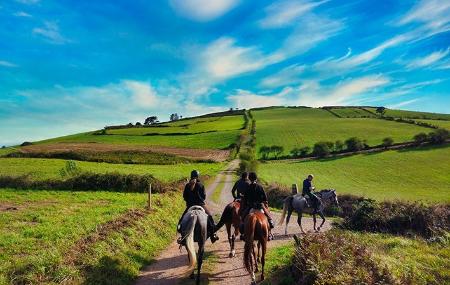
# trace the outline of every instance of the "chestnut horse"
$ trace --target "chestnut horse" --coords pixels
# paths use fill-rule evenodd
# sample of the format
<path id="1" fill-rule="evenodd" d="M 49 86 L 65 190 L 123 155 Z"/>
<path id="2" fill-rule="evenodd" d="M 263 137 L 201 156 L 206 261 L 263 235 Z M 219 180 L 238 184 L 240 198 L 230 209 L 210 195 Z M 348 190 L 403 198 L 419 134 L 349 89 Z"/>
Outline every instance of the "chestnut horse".
<path id="1" fill-rule="evenodd" d="M 252 284 L 256 284 L 255 272 L 258 272 L 258 264 L 260 249 L 262 253 L 261 260 L 262 272 L 261 276 L 261 280 L 264 280 L 264 275 L 265 257 L 269 232 L 269 226 L 267 218 L 264 213 L 260 210 L 252 209 L 245 219 L 244 223 L 244 227 L 245 231 L 244 234 L 245 238 L 244 255 L 244 265 L 246 269 L 251 275 L 252 280 Z M 255 253 L 254 241 L 258 241 L 258 259 Z"/>
<path id="2" fill-rule="evenodd" d="M 224 210 L 221 217 L 219 222 L 216 226 L 216 231 L 218 230 L 225 224 L 227 232 L 229 244 L 230 244 L 230 251 L 229 256 L 230 258 L 235 256 L 235 242 L 236 238 L 239 234 L 239 227 L 241 219 L 239 213 L 241 203 L 239 200 L 235 200 L 227 205 Z M 232 233 L 232 226 L 234 230 Z"/>

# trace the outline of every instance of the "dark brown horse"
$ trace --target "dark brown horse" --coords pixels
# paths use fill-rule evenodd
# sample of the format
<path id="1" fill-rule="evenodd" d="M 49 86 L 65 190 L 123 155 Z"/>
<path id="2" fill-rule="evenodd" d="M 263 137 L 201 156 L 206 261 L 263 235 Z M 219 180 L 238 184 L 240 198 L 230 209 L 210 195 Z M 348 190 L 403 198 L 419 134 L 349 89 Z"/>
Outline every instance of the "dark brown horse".
<path id="1" fill-rule="evenodd" d="M 240 204 L 241 204 L 239 200 L 235 200 L 226 206 L 223 212 L 220 220 L 216 227 L 216 231 L 225 224 L 227 232 L 229 244 L 230 244 L 230 251 L 229 256 L 230 258 L 235 256 L 235 242 L 236 238 L 239 234 L 239 227 L 241 219 L 239 213 L 240 208 Z M 233 226 L 233 232 L 231 231 Z"/>
<path id="2" fill-rule="evenodd" d="M 255 272 L 258 272 L 258 264 L 260 249 L 262 253 L 261 260 L 262 271 L 261 274 L 261 280 L 264 280 L 264 275 L 265 257 L 269 232 L 269 226 L 267 218 L 264 213 L 260 210 L 251 210 L 250 214 L 248 214 L 244 221 L 244 227 L 245 231 L 244 234 L 245 238 L 244 255 L 244 265 L 247 271 L 251 274 L 252 280 L 252 284 L 256 284 Z M 254 241 L 258 241 L 258 256 L 256 256 L 255 252 Z"/>

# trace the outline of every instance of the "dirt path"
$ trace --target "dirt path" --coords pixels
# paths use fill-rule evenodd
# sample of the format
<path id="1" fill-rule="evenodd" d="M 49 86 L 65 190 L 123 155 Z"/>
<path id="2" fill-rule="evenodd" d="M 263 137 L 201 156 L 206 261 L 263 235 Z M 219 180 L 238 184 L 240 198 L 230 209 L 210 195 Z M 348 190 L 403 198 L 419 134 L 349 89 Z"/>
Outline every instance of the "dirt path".
<path id="1" fill-rule="evenodd" d="M 236 242 L 236 255 L 233 259 L 228 257 L 230 250 L 225 228 L 224 226 L 218 233 L 220 240 L 214 244 L 207 242 L 206 251 L 217 257 L 217 261 L 207 273 L 202 274 L 202 284 L 250 284 L 251 280 L 249 275 L 245 270 L 242 263 L 243 257 L 243 247 L 244 243 L 241 241 Z M 188 261 L 185 250 L 180 251 L 176 242 L 174 241 L 156 260 L 153 264 L 149 266 L 142 271 L 136 285 L 161 285 L 178 284 L 180 281 L 185 280 Z M 207 189 L 207 197 L 211 197 L 212 192 L 223 190 L 220 194 L 220 203 L 217 204 L 212 201 L 207 202 L 211 209 L 215 214 L 221 214 L 224 207 L 232 200 L 231 190 L 236 178 L 234 170 L 237 166 L 238 161 L 234 161 L 229 164 L 227 169 L 218 174 L 215 180 Z M 294 216 L 289 226 L 289 236 L 284 236 L 284 227 L 277 227 L 272 231 L 276 239 L 269 242 L 269 248 L 277 247 L 292 241 L 292 234 L 301 234 Z M 305 231 L 312 230 L 312 218 L 303 218 L 302 223 Z M 276 213 L 272 213 L 276 222 L 278 222 L 280 215 Z M 328 222 L 324 224 L 323 230 L 327 230 L 331 227 Z M 215 189 L 218 187 L 223 189 Z"/>

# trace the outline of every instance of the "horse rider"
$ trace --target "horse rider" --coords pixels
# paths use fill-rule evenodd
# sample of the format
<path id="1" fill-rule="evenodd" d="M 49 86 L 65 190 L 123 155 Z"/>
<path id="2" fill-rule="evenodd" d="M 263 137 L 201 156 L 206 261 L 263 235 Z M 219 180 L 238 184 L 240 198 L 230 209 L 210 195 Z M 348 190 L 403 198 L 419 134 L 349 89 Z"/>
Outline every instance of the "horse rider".
<path id="1" fill-rule="evenodd" d="M 250 182 L 248 178 L 248 172 L 244 172 L 241 174 L 241 178 L 237 181 L 235 183 L 232 189 L 232 195 L 234 199 L 234 200 L 238 200 L 242 199 L 243 196 L 245 196 L 245 192 L 246 192 L 250 184 Z"/>
<path id="2" fill-rule="evenodd" d="M 185 186 L 183 194 L 183 197 L 186 203 L 186 208 L 181 217 L 178 223 L 177 229 L 179 233 L 181 229 L 181 221 L 184 215 L 190 207 L 195 206 L 201 206 L 205 211 L 208 216 L 208 235 L 213 243 L 219 239 L 215 233 L 215 225 L 214 220 L 205 202 L 206 198 L 205 187 L 201 182 L 199 178 L 200 173 L 196 170 L 192 170 L 190 177 L 190 180 Z M 178 243 L 182 243 L 183 241 L 181 238 Z"/>
<path id="3" fill-rule="evenodd" d="M 246 216 L 248 215 L 251 209 L 262 209 L 268 220 L 269 225 L 272 230 L 274 227 L 274 223 L 269 210 L 268 205 L 268 201 L 267 196 L 263 188 L 257 181 L 257 176 L 255 172 L 250 172 L 249 175 L 250 184 L 245 194 L 246 208 L 242 212 L 242 221 L 244 221 Z M 272 236 L 270 233 L 270 237 L 272 240 Z"/>
<path id="4" fill-rule="evenodd" d="M 312 183 L 312 181 L 314 178 L 313 174 L 309 174 L 308 176 L 303 182 L 302 196 L 306 197 L 307 196 L 310 198 L 312 206 L 315 209 L 313 210 L 317 210 L 318 207 L 320 202 L 319 198 L 313 193 L 313 191 L 315 188 Z M 310 206 L 307 200 L 307 206 L 310 207 Z"/>

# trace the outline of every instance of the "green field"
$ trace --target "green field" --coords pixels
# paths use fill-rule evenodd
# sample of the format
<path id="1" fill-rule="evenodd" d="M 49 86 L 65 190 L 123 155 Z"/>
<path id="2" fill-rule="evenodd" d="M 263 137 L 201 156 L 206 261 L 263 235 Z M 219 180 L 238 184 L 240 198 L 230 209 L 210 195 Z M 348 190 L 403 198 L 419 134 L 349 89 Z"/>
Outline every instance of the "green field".
<path id="1" fill-rule="evenodd" d="M 380 200 L 389 199 L 398 199 L 431 202 L 450 202 L 450 165 L 449 161 L 450 153 L 450 146 L 444 146 L 437 148 L 424 148 L 396 151 L 387 151 L 379 153 L 354 155 L 348 157 L 334 158 L 312 161 L 269 162 L 260 164 L 259 169 L 260 177 L 267 182 L 277 182 L 289 186 L 293 183 L 301 184 L 304 178 L 311 172 L 315 175 L 315 185 L 318 189 L 335 188 L 339 194 L 351 194 L 360 195 Z"/>
<path id="2" fill-rule="evenodd" d="M 263 146 L 279 145 L 284 147 L 284 154 L 288 154 L 292 149 L 307 146 L 311 147 L 316 143 L 320 141 L 330 141 L 334 142 L 338 140 L 344 141 L 349 138 L 355 136 L 366 140 L 370 146 L 379 145 L 385 137 L 392 137 L 395 142 L 399 142 L 412 141 L 413 136 L 421 132 L 429 132 L 430 129 L 419 126 L 377 119 L 367 118 L 338 118 L 327 111 L 322 109 L 290 108 L 278 108 L 274 109 L 251 111 L 256 120 L 257 149 Z"/>
<path id="3" fill-rule="evenodd" d="M 100 173 L 117 172 L 127 174 L 150 174 L 162 181 L 169 182 L 189 177 L 191 170 L 196 169 L 200 171 L 201 175 L 207 175 L 211 176 L 216 174 L 224 167 L 224 163 L 199 163 L 187 164 L 165 165 L 146 165 L 124 164 L 117 164 L 77 161 L 76 163 L 81 171 L 88 171 L 96 173 Z M 60 178 L 59 170 L 65 166 L 67 160 L 53 159 L 25 158 L 0 158 L 0 175 L 20 176 L 21 175 L 29 174 L 35 179 L 41 180 L 51 178 Z"/>
<path id="4" fill-rule="evenodd" d="M 427 123 L 435 126 L 449 130 L 450 130 L 450 119 L 449 121 L 445 120 L 431 120 L 419 119 L 415 119 L 415 121 Z"/>
<path id="5" fill-rule="evenodd" d="M 106 130 L 106 134 L 96 134 L 99 132 L 90 132 L 77 134 L 45 140 L 37 142 L 35 144 L 63 142 L 82 143 L 92 142 L 116 144 L 150 146 L 163 146 L 183 148 L 206 149 L 224 149 L 228 148 L 237 141 L 244 123 L 243 116 L 226 116 L 218 117 L 189 119 L 165 124 L 162 124 L 168 127 L 144 127 Z"/>
<path id="6" fill-rule="evenodd" d="M 399 118 L 421 119 L 435 119 L 450 120 L 450 114 L 430 113 L 431 112 L 410 111 L 404 110 L 390 109 L 386 109 L 386 111 L 384 115 L 387 116 Z M 364 108 L 374 113 L 376 113 L 376 108 Z"/>
<path id="7" fill-rule="evenodd" d="M 146 214 L 143 208 L 146 203 L 147 195 L 131 193 L 50 191 L 0 189 L 0 284 L 58 284 L 62 283 L 79 284 L 132 284 L 142 266 L 149 263 L 157 253 L 172 241 L 175 230 L 171 231 L 170 227 L 174 228 L 182 209 L 181 199 L 170 194 L 153 195 L 153 212 Z M 125 217 L 125 213 L 131 209 L 141 209 L 142 216 L 132 218 L 128 224 L 116 224 L 112 221 Z M 103 230 L 98 226 L 106 223 L 112 227 L 105 236 L 97 234 Z M 81 244 L 76 243 L 85 238 Z M 172 214 L 166 215 L 169 210 Z M 167 228 L 166 232 L 160 229 Z"/>
<path id="8" fill-rule="evenodd" d="M 107 134 L 132 135 L 161 134 L 186 133 L 191 133 L 214 132 L 235 130 L 242 129 L 244 121 L 242 116 L 225 116 L 223 117 L 218 117 L 200 118 L 178 121 L 153 126 L 136 128 L 115 129 L 107 130 Z"/>
<path id="9" fill-rule="evenodd" d="M 330 110 L 334 113 L 335 113 L 341 117 L 346 118 L 351 118 L 370 117 L 375 117 L 377 116 L 360 108 L 355 108 L 349 107 L 347 108 L 333 108 Z"/>

